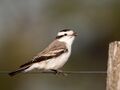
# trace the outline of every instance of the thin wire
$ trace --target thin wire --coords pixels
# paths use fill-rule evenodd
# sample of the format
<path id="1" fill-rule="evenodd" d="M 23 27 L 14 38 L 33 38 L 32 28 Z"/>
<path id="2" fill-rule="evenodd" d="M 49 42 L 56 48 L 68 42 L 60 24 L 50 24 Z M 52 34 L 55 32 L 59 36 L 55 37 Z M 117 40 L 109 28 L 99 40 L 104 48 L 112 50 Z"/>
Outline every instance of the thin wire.
<path id="1" fill-rule="evenodd" d="M 107 74 L 107 71 L 64 71 L 61 73 L 70 74 Z M 55 72 L 51 71 L 44 72 L 40 71 L 31 71 L 33 72 L 28 72 L 24 74 L 39 74 L 44 73 L 42 74 L 47 73 L 52 73 L 53 74 Z M 0 74 L 6 74 L 10 73 L 10 71 L 0 71 Z"/>

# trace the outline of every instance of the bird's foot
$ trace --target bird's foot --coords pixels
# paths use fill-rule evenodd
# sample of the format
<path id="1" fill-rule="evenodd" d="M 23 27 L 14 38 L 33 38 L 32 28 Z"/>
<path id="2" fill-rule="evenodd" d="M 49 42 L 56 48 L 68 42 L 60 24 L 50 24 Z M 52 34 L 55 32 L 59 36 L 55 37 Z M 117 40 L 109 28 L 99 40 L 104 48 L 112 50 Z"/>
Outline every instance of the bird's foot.
<path id="1" fill-rule="evenodd" d="M 67 73 L 65 73 L 61 70 L 57 70 L 51 69 L 54 73 L 56 75 L 60 75 L 67 76 Z"/>

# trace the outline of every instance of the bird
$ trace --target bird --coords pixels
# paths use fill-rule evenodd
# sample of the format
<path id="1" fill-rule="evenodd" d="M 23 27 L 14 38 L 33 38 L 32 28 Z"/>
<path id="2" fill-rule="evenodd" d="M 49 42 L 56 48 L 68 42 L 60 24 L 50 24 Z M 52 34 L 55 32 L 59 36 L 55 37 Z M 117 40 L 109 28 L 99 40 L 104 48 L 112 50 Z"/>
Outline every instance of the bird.
<path id="1" fill-rule="evenodd" d="M 46 71 L 50 71 L 48 70 L 55 72 L 55 74 L 58 73 L 62 72 L 60 70 L 68 60 L 68 58 L 69 58 L 71 54 L 71 50 L 72 46 L 74 40 L 77 35 L 78 34 L 71 29 L 63 29 L 59 31 L 56 37 L 48 46 L 49 47 L 47 47 L 42 51 L 36 55 L 27 62 L 21 65 L 20 65 L 18 69 L 9 73 L 8 72 L 9 76 L 13 76 L 19 73 L 24 72 L 25 72 L 25 73 L 30 71 L 34 69 L 36 69 Z"/>

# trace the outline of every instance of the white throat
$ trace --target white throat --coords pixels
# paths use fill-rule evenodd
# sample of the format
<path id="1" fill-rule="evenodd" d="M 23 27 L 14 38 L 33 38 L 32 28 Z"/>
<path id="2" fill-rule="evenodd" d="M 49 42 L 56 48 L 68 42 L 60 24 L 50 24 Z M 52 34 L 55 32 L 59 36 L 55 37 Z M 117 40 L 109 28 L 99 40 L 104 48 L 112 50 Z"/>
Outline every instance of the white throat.
<path id="1" fill-rule="evenodd" d="M 71 49 L 71 46 L 75 38 L 74 36 L 70 37 L 72 36 L 68 37 L 64 37 L 60 39 L 58 39 L 58 41 L 66 43 L 66 46 L 69 48 L 67 49 Z"/>

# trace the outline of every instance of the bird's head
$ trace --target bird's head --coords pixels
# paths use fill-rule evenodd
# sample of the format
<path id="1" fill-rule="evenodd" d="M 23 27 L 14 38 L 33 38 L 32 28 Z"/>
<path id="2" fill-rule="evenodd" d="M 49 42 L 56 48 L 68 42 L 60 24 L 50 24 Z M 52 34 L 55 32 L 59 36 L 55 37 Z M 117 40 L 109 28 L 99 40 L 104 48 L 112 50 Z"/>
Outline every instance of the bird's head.
<path id="1" fill-rule="evenodd" d="M 77 33 L 70 29 L 66 29 L 59 31 L 56 37 L 57 40 L 62 42 L 71 43 L 72 43 L 75 37 L 76 35 L 77 37 Z"/>

